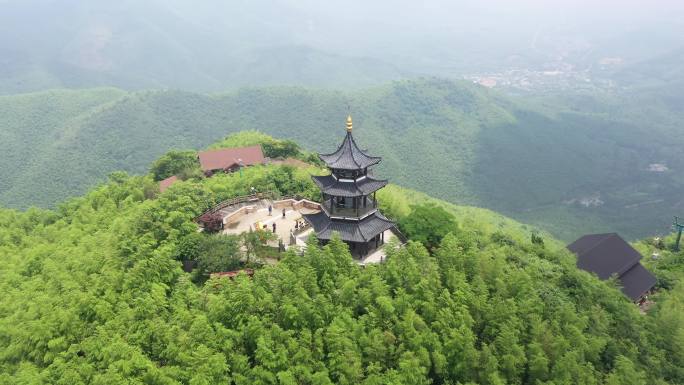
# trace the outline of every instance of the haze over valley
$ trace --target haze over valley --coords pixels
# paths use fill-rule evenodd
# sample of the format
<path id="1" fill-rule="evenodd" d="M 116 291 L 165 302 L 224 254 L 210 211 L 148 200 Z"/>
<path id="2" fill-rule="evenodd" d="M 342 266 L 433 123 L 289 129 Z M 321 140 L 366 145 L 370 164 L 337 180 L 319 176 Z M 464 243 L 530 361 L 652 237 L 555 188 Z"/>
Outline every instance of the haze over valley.
<path id="1" fill-rule="evenodd" d="M 334 146 L 327 135 L 339 130 L 341 119 L 348 111 L 359 117 L 359 137 L 383 149 L 389 157 L 386 169 L 399 184 L 420 189 L 429 184 L 436 187 L 429 192 L 451 202 L 484 206 L 540 227 L 568 240 L 584 232 L 618 230 L 631 238 L 668 233 L 671 214 L 684 210 L 682 194 L 682 122 L 684 77 L 683 7 L 676 2 L 659 1 L 656 7 L 637 2 L 560 2 L 551 7 L 536 1 L 487 3 L 434 1 L 419 5 L 408 2 L 350 2 L 274 1 L 202 2 L 201 6 L 183 1 L 5 1 L 0 14 L 0 106 L 3 116 L 0 203 L 13 208 L 53 207 L 64 199 L 82 193 L 116 169 L 142 173 L 151 161 L 169 149 L 202 146 L 238 130 L 254 129 L 299 141 L 310 150 L 319 145 Z M 413 147 L 412 156 L 400 156 Z"/>
<path id="2" fill-rule="evenodd" d="M 684 2 L 671 0 L 429 0 L 425 1 L 203 0 L 0 0 L 0 384 L 25 385 L 381 385 L 684 385 Z"/>

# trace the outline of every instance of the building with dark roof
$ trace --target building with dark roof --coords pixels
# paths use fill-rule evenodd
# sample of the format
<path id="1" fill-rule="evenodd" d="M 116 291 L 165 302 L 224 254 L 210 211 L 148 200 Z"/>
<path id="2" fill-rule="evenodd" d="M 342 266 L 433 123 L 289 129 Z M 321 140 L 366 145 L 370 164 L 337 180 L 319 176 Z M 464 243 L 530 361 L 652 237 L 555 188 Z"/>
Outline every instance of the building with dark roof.
<path id="1" fill-rule="evenodd" d="M 364 256 L 384 243 L 384 231 L 395 228 L 395 224 L 380 213 L 377 205 L 376 192 L 387 184 L 387 180 L 376 179 L 369 174 L 369 167 L 376 165 L 381 161 L 380 157 L 370 156 L 358 147 L 352 134 L 352 120 L 350 115 L 347 119 L 347 133 L 342 143 L 335 152 L 328 154 L 319 154 L 320 159 L 324 162 L 330 171 L 330 175 L 312 177 L 322 193 L 321 212 L 302 215 L 313 228 L 319 240 L 324 243 L 330 240 L 336 232 L 348 244 L 353 254 Z"/>
<path id="2" fill-rule="evenodd" d="M 201 168 L 206 175 L 221 171 L 226 172 L 231 172 L 236 170 L 241 167 L 256 165 L 265 163 L 265 158 L 262 149 L 260 145 L 246 147 L 218 149 L 199 152 L 198 157 L 200 162 Z"/>
<path id="3" fill-rule="evenodd" d="M 620 280 L 623 293 L 634 301 L 638 300 L 656 284 L 656 278 L 641 265 L 640 261 L 642 257 L 640 253 L 633 248 L 617 234 L 613 233 L 606 234 L 593 234 L 583 236 L 566 247 L 577 256 L 577 266 L 581 269 L 594 273 L 603 281 L 614 275 Z"/>

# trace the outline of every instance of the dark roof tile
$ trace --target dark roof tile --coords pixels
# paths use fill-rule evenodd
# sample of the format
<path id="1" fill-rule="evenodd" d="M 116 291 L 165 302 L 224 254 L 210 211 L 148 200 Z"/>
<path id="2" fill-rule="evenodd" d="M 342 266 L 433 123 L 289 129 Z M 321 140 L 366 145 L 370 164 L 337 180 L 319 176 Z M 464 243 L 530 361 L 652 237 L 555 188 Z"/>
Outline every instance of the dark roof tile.
<path id="1" fill-rule="evenodd" d="M 614 275 L 618 276 L 622 284 L 624 294 L 635 300 L 655 285 L 655 277 L 638 262 L 642 257 L 640 253 L 633 248 L 617 234 L 613 233 L 597 234 L 585 235 L 566 247 L 577 256 L 577 266 L 582 269 L 596 274 L 601 279 L 605 280 Z"/>
<path id="2" fill-rule="evenodd" d="M 641 259 L 641 255 L 635 250 L 625 241 L 615 233 L 608 234 L 595 234 L 582 237 L 568 246 L 568 249 L 578 255 L 577 266 L 585 270 L 596 273 L 602 279 L 606 279 L 615 274 L 620 275 L 628 270 Z"/>
<path id="3" fill-rule="evenodd" d="M 623 293 L 632 299 L 633 301 L 638 299 L 654 286 L 656 283 L 656 278 L 645 268 L 639 262 L 630 269 L 622 275 L 621 275 L 619 279 L 621 283 Z"/>
<path id="4" fill-rule="evenodd" d="M 377 164 L 381 161 L 381 157 L 373 157 L 368 155 L 358 147 L 353 137 L 351 132 L 347 132 L 345 138 L 339 148 L 334 153 L 328 154 L 319 154 L 320 159 L 324 161 L 329 168 L 351 170 L 363 169 L 370 166 Z"/>
<path id="5" fill-rule="evenodd" d="M 354 181 L 342 181 L 331 175 L 325 176 L 313 176 L 312 178 L 321 190 L 324 193 L 335 196 L 348 197 L 356 197 L 370 194 L 387 185 L 388 181 L 386 180 L 378 180 L 368 176 L 359 179 Z"/>
<path id="6" fill-rule="evenodd" d="M 304 214 L 303 216 L 313 227 L 319 239 L 331 239 L 334 233 L 339 233 L 342 240 L 352 242 L 367 242 L 377 235 L 395 226 L 394 222 L 391 221 L 378 212 L 375 213 L 359 221 L 338 220 L 327 217 L 323 211 L 315 214 Z"/>

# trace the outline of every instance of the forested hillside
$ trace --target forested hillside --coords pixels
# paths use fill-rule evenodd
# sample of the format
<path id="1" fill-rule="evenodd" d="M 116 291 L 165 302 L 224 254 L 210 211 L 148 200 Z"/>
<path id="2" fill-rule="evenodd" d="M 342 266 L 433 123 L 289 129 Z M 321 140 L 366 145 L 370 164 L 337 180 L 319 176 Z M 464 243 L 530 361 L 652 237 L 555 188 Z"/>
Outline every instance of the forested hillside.
<path id="1" fill-rule="evenodd" d="M 298 3 L 263 1 L 238 2 L 206 1 L 200 5 L 176 0 L 143 2 L 128 0 L 114 2 L 98 0 L 85 1 L 69 0 L 54 2 L 39 0 L 3 0 L 0 16 L 0 94 L 36 91 L 59 87 L 82 87 L 115 86 L 130 90 L 150 88 L 178 88 L 197 91 L 218 90 L 247 85 L 296 84 L 323 86 L 360 85 L 376 84 L 399 77 L 404 74 L 390 62 L 358 51 L 336 50 L 314 41 L 321 37 L 310 32 L 312 16 L 323 24 L 322 16 L 309 15 Z"/>
<path id="2" fill-rule="evenodd" d="M 394 183 L 421 190 L 451 202 L 487 207 L 549 230 L 567 241 L 582 233 L 597 231 L 617 231 L 631 238 L 667 231 L 673 208 L 684 209 L 681 148 L 684 138 L 677 125 L 682 100 L 663 92 L 660 103 L 643 104 L 637 96 L 624 100 L 614 95 L 569 95 L 561 99 L 514 99 L 471 84 L 437 80 L 405 81 L 359 91 L 341 92 L 289 87 L 271 88 L 250 88 L 219 95 L 205 95 L 176 91 L 152 91 L 126 92 L 115 89 L 46 92 L 0 97 L 0 114 L 4 118 L 0 132 L 0 204 L 17 208 L 33 205 L 48 207 L 65 198 L 79 194 L 114 170 L 142 173 L 154 159 L 171 148 L 198 148 L 237 130 L 253 129 L 297 141 L 310 151 L 332 151 L 336 145 L 348 110 L 353 114 L 356 136 L 363 145 L 384 158 L 379 172 L 390 177 Z"/>
<path id="3" fill-rule="evenodd" d="M 416 215 L 416 203 L 443 209 L 454 223 L 431 250 L 416 241 L 390 252 L 386 263 L 362 268 L 353 262 L 344 244 L 337 240 L 322 248 L 311 243 L 302 256 L 290 251 L 276 264 L 257 268 L 254 277 L 216 278 L 204 282 L 181 270 L 180 260 L 198 236 L 219 240 L 220 235 L 199 235 L 191 218 L 220 200 L 246 193 L 250 187 L 288 194 L 315 194 L 308 170 L 281 166 L 256 166 L 231 175 L 218 175 L 210 179 L 191 178 L 158 195 L 151 177 L 112 173 L 107 183 L 62 204 L 56 210 L 0 211 L 0 333 L 0 383 L 25 384 L 396 384 L 674 384 L 684 381 L 682 346 L 684 333 L 680 275 L 672 275 L 657 297 L 655 310 L 644 316 L 613 286 L 577 269 L 572 256 L 547 235 L 530 239 L 533 230 L 486 210 L 456 206 L 393 186 L 380 197 L 385 212 L 401 224 Z"/>

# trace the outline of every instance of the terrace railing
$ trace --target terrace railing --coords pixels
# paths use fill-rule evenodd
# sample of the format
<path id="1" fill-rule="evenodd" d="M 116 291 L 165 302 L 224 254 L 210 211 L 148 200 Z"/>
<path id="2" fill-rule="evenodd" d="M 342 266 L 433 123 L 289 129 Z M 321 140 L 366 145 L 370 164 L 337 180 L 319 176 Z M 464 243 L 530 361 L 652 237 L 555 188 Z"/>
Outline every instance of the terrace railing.
<path id="1" fill-rule="evenodd" d="M 195 221 L 206 214 L 209 214 L 217 212 L 227 207 L 228 207 L 244 203 L 256 201 L 264 199 L 274 199 L 277 195 L 277 193 L 272 191 L 268 191 L 266 192 L 258 192 L 253 194 L 241 196 L 234 197 L 223 201 L 219 203 L 211 208 L 207 210 L 195 218 Z"/>

